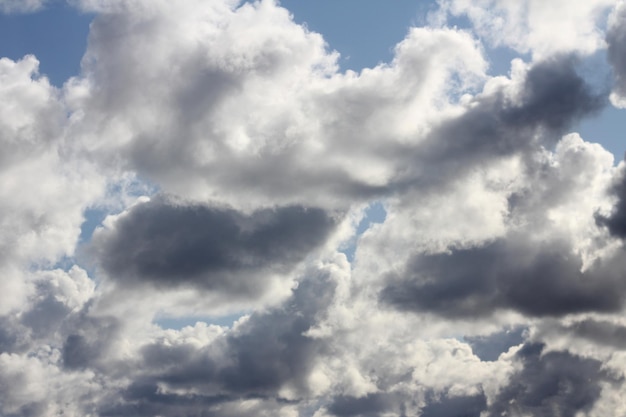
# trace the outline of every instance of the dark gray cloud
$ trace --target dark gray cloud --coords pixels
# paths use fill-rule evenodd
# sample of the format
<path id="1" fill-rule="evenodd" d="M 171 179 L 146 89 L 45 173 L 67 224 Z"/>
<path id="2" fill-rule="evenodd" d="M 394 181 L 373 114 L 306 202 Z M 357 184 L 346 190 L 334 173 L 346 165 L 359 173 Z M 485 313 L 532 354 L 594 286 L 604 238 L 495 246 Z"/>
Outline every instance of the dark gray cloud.
<path id="1" fill-rule="evenodd" d="M 113 341 L 115 341 L 121 325 L 118 319 L 111 317 L 94 317 L 90 316 L 88 310 L 84 310 L 74 317 L 68 323 L 65 330 L 67 335 L 63 341 L 62 350 L 62 363 L 65 368 L 70 369 L 81 369 L 92 368 L 96 369 L 100 367 L 103 356 L 110 348 Z M 106 363 L 105 368 L 113 370 L 113 367 Z"/>
<path id="2" fill-rule="evenodd" d="M 328 412 L 337 417 L 375 417 L 392 414 L 403 417 L 408 416 L 406 408 L 415 409 L 418 403 L 419 395 L 412 396 L 408 393 L 392 392 L 377 392 L 360 397 L 348 396 L 337 396 L 327 408 Z M 420 417 L 478 417 L 487 407 L 485 394 L 469 396 L 456 396 L 445 393 L 436 395 L 433 391 L 426 394 L 426 404 L 420 411 Z"/>
<path id="3" fill-rule="evenodd" d="M 422 410 L 420 417 L 480 417 L 482 411 L 486 410 L 487 404 L 485 394 L 481 394 L 469 396 L 443 396 L 443 398 L 431 398 L 426 406 Z"/>
<path id="4" fill-rule="evenodd" d="M 247 296 L 253 296 L 263 291 L 265 283 L 261 278 L 265 272 L 286 273 L 327 240 L 337 221 L 323 209 L 294 206 L 257 210 L 250 214 L 244 214 L 232 209 L 212 207 L 198 204 L 192 205 L 177 204 L 162 198 L 157 198 L 149 202 L 138 205 L 116 222 L 115 230 L 104 232 L 96 238 L 95 252 L 100 263 L 112 279 L 125 284 L 148 283 L 161 287 L 192 286 Z"/>
<path id="5" fill-rule="evenodd" d="M 611 235 L 624 239 L 626 236 L 626 170 L 622 169 L 620 174 L 616 179 L 608 192 L 617 199 L 611 214 L 605 215 L 598 213 L 594 216 L 598 225 L 607 227 Z"/>
<path id="6" fill-rule="evenodd" d="M 333 415 L 339 417 L 376 417 L 392 411 L 397 411 L 402 408 L 402 399 L 399 395 L 388 393 L 372 393 L 362 397 L 344 396 L 340 396 L 334 399 L 332 403 L 328 406 L 328 411 Z"/>
<path id="7" fill-rule="evenodd" d="M 546 335 L 556 334 L 560 336 L 579 338 L 589 341 L 600 346 L 622 349 L 626 347 L 626 326 L 608 321 L 589 318 L 569 324 L 548 325 L 541 329 L 540 334 L 548 334 Z"/>
<path id="8" fill-rule="evenodd" d="M 258 399 L 287 404 L 297 400 L 288 400 L 280 396 L 281 389 L 288 388 L 303 398 L 309 394 L 307 380 L 314 364 L 326 351 L 326 341 L 308 337 L 303 334 L 316 323 L 333 299 L 335 285 L 329 277 L 321 275 L 307 277 L 283 305 L 268 312 L 253 314 L 247 322 L 226 337 L 201 348 L 191 344 L 174 345 L 156 342 L 142 347 L 139 367 L 140 371 L 130 385 L 118 394 L 120 399 L 102 407 L 102 415 L 139 415 L 151 416 L 158 412 L 163 415 L 202 415 L 199 410 L 209 410 L 227 403 L 244 399 Z M 169 394 L 157 388 L 162 384 L 172 390 Z M 216 411 L 211 411 L 212 415 L 223 415 Z"/>
<path id="9" fill-rule="evenodd" d="M 602 362 L 594 359 L 580 357 L 564 351 L 550 352 L 543 352 L 544 348 L 543 344 L 527 344 L 516 353 L 516 358 L 522 363 L 523 367 L 520 371 L 512 376 L 507 386 L 503 388 L 489 410 L 489 416 L 516 415 L 531 415 L 535 417 L 551 417 L 556 415 L 564 417 L 574 417 L 580 412 L 585 412 L 591 409 L 600 396 L 602 390 L 601 382 L 617 382 L 614 377 L 602 368 Z"/>
<path id="10" fill-rule="evenodd" d="M 24 353 L 42 344 L 49 344 L 56 345 L 59 337 L 63 337 L 65 333 L 76 321 L 77 313 L 65 303 L 59 300 L 57 290 L 51 282 L 43 279 L 36 283 L 36 289 L 28 308 L 23 308 L 19 315 L 15 313 L 0 317 L 0 353 Z"/>
<path id="11" fill-rule="evenodd" d="M 608 49 L 608 60 L 612 67 L 615 79 L 614 92 L 623 100 L 626 96 L 626 6 L 620 4 L 614 11 L 611 17 L 612 21 L 607 31 L 606 38 Z"/>
<path id="12" fill-rule="evenodd" d="M 532 66 L 525 75 L 519 88 L 519 96 L 511 95 L 511 91 L 503 88 L 476 97 L 470 108 L 461 116 L 445 121 L 416 149 L 402 149 L 402 155 L 412 155 L 418 162 L 399 182 L 410 187 L 419 186 L 439 185 L 458 178 L 468 170 L 498 158 L 519 154 L 530 155 L 539 150 L 541 145 L 552 147 L 573 123 L 602 109 L 607 101 L 605 92 L 596 91 L 577 71 L 577 58 L 563 55 L 549 58 Z"/>
<path id="13" fill-rule="evenodd" d="M 623 304 L 625 286 L 621 277 L 624 266 L 619 257 L 596 260 L 585 272 L 581 272 L 582 260 L 563 242 L 533 242 L 522 236 L 511 235 L 481 246 L 464 249 L 452 249 L 449 253 L 416 255 L 409 261 L 403 274 L 391 277 L 380 295 L 383 301 L 403 310 L 424 311 L 457 318 L 489 315 L 498 309 L 512 309 L 530 316 L 560 316 L 572 313 L 591 311 L 609 312 L 618 310 Z"/>

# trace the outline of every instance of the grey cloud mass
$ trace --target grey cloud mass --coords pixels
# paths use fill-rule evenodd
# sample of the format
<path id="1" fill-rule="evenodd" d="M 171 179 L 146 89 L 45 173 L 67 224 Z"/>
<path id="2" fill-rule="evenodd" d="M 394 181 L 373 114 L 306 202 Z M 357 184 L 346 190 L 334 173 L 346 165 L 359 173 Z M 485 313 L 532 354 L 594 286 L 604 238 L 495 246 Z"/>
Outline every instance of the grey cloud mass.
<path id="1" fill-rule="evenodd" d="M 220 416 L 221 405 L 248 399 L 257 399 L 270 402 L 298 403 L 309 394 L 309 376 L 314 366 L 328 353 L 326 342 L 304 335 L 323 314 L 333 297 L 335 285 L 329 277 L 321 274 L 310 276 L 301 283 L 284 305 L 264 313 L 254 314 L 230 334 L 200 349 L 191 342 L 172 345 L 165 340 L 152 342 L 141 348 L 141 362 L 137 364 L 138 374 L 130 385 L 122 390 L 113 404 L 103 405 L 103 415 L 153 415 L 164 410 L 173 415 L 201 415 L 203 409 Z M 295 397 L 287 398 L 280 394 L 287 388 Z"/>
<path id="2" fill-rule="evenodd" d="M 415 159 L 408 170 L 410 178 L 399 177 L 400 189 L 443 187 L 449 182 L 457 180 L 480 164 L 488 164 L 496 160 L 516 155 L 533 155 L 542 146 L 553 146 L 573 123 L 585 116 L 593 115 L 606 105 L 606 97 L 604 93 L 593 89 L 577 72 L 577 58 L 573 56 L 555 56 L 537 63 L 529 68 L 518 86 L 508 86 L 478 95 L 461 116 L 446 120 L 434 129 L 425 142 L 411 150 L 402 149 L 404 155 L 412 154 Z"/>
<path id="3" fill-rule="evenodd" d="M 620 238 L 626 238 L 626 172 L 623 168 L 622 171 L 610 188 L 610 194 L 616 198 L 616 202 L 613 207 L 611 213 L 607 215 L 598 213 L 596 213 L 595 218 L 597 223 L 602 226 L 605 226 L 613 236 Z"/>
<path id="4" fill-rule="evenodd" d="M 534 242 L 522 236 L 513 236 L 478 247 L 463 249 L 452 249 L 449 253 L 415 256 L 408 264 L 404 273 L 398 278 L 390 278 L 390 284 L 383 289 L 380 299 L 401 309 L 431 312 L 451 317 L 480 316 L 489 315 L 500 309 L 512 309 L 530 316 L 560 316 L 572 313 L 596 311 L 601 312 L 618 311 L 622 306 L 626 290 L 622 277 L 623 264 L 621 252 L 615 258 L 599 259 L 585 271 L 581 271 L 582 263 L 571 249 L 557 241 Z"/>
<path id="5" fill-rule="evenodd" d="M 443 398 L 432 400 L 422 409 L 421 417 L 439 417 L 448 416 L 471 417 L 479 417 L 486 407 L 486 399 L 484 395 L 480 394 L 479 395 L 469 396 L 447 396 Z"/>
<path id="6" fill-rule="evenodd" d="M 328 213 L 321 209 L 295 206 L 258 210 L 248 215 L 231 209 L 194 204 L 177 203 L 163 198 L 158 198 L 149 202 L 137 205 L 115 223 L 114 231 L 103 230 L 95 239 L 96 250 L 104 268 L 113 280 L 128 284 L 144 282 L 160 287 L 191 286 L 229 293 L 251 296 L 263 290 L 263 273 L 286 273 L 327 240 L 337 221 Z"/>
<path id="7" fill-rule="evenodd" d="M 603 382 L 617 382 L 615 378 L 604 370 L 600 361 L 581 357 L 565 352 L 543 352 L 545 347 L 540 344 L 526 344 L 517 352 L 516 356 L 522 363 L 523 367 L 521 371 L 513 375 L 509 383 L 498 396 L 495 403 L 490 407 L 488 416 L 499 416 L 510 413 L 527 414 L 539 417 L 545 417 L 557 415 L 568 417 L 573 417 L 580 413 L 588 412 L 599 398 L 602 390 L 601 386 Z"/>
<path id="8" fill-rule="evenodd" d="M 0 416 L 15 417 L 585 417 L 626 416 L 624 374 L 626 271 L 626 168 L 601 146 L 575 131 L 588 120 L 604 124 L 606 112 L 626 107 L 626 3 L 622 0 L 567 1 L 441 0 L 423 6 L 394 49 L 391 61 L 356 71 L 343 70 L 347 60 L 301 16 L 276 0 L 70 0 L 62 2 L 0 0 L 0 13 L 20 14 L 52 7 L 73 7 L 93 17 L 79 74 L 59 86 L 51 85 L 32 54 L 17 60 L 0 59 Z M 346 0 L 352 23 L 360 22 L 359 13 L 397 5 Z M 588 65 L 613 76 L 613 86 L 599 86 Z"/>

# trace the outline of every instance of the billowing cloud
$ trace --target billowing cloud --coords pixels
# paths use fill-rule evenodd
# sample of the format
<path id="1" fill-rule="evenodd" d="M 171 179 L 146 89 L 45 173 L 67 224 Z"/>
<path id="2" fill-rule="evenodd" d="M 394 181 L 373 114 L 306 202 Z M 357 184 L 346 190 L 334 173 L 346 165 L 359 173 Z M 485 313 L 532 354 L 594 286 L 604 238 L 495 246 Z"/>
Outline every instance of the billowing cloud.
<path id="1" fill-rule="evenodd" d="M 583 264 L 571 250 L 555 240 L 543 243 L 512 236 L 477 248 L 453 250 L 449 253 L 418 256 L 411 260 L 406 271 L 397 283 L 391 277 L 391 283 L 383 290 L 382 299 L 403 309 L 429 311 L 453 317 L 490 314 L 499 309 L 514 309 L 531 316 L 555 316 L 588 311 L 611 312 L 619 311 L 623 304 L 625 288 L 620 277 L 624 267 L 621 252 L 611 259 L 599 259 L 582 272 Z"/>
<path id="2" fill-rule="evenodd" d="M 596 220 L 599 225 L 606 226 L 611 234 L 617 237 L 624 238 L 626 237 L 626 171 L 622 163 L 619 176 L 618 174 L 610 188 L 610 194 L 617 200 L 609 214 L 596 213 Z"/>
<path id="3" fill-rule="evenodd" d="M 391 61 L 357 71 L 341 71 L 339 56 L 322 36 L 299 24 L 277 1 L 185 0 L 70 0 L 69 5 L 94 14 L 80 74 L 55 89 L 39 71 L 37 58 L 0 59 L 0 350 L 0 414 L 8 416 L 266 416 L 270 417 L 560 415 L 597 417 L 620 412 L 626 361 L 618 349 L 624 346 L 626 200 L 624 166 L 599 145 L 573 131 L 583 120 L 602 113 L 609 101 L 619 108 L 623 93 L 623 1 L 601 0 L 581 3 L 493 0 L 441 0 L 427 26 L 408 28 Z M 590 57 L 606 46 L 615 81 L 611 95 L 586 70 Z M 517 54 L 507 75 L 490 77 L 487 66 L 495 47 L 507 47 Z M 41 2 L 0 2 L 1 12 L 34 11 Z M 386 215 L 376 220 L 367 206 L 383 207 Z M 468 17 L 465 29 L 457 29 L 458 17 Z"/>
<path id="4" fill-rule="evenodd" d="M 102 414 L 129 415 L 153 415 L 158 412 L 193 414 L 207 409 L 220 415 L 226 407 L 248 399 L 256 399 L 269 403 L 297 404 L 316 389 L 310 376 L 327 352 L 327 342 L 305 335 L 323 313 L 332 300 L 335 285 L 332 278 L 322 271 L 305 279 L 283 306 L 250 316 L 227 333 L 198 325 L 194 329 L 188 328 L 179 335 L 167 334 L 142 346 L 139 351 L 139 362 L 131 365 L 135 367 L 132 383 L 123 388 L 113 403 L 100 405 Z"/>
<path id="5" fill-rule="evenodd" d="M 443 6 L 437 14 L 448 13 L 457 16 L 467 16 L 477 33 L 484 37 L 495 46 L 507 46 L 524 53 L 530 52 L 534 55 L 542 57 L 555 53 L 570 52 L 592 53 L 602 47 L 602 19 L 610 7 L 614 4 L 614 0 L 594 0 L 575 4 L 562 0 L 551 3 L 548 8 L 543 2 L 531 0 L 480 0 L 476 1 L 460 0 L 444 0 L 439 3 Z M 436 15 L 435 20 L 443 18 Z"/>
<path id="6" fill-rule="evenodd" d="M 531 155 L 537 152 L 540 146 L 554 144 L 574 121 L 599 111 L 606 101 L 601 94 L 593 91 L 576 71 L 576 58 L 569 56 L 562 56 L 542 61 L 528 68 L 517 67 L 512 82 L 500 84 L 496 82 L 468 104 L 461 115 L 442 122 L 425 141 L 414 148 L 415 156 L 411 169 L 418 172 L 409 180 L 412 187 L 437 185 L 442 186 L 448 181 L 457 179 L 478 165 L 516 155 Z M 404 149 L 404 153 L 412 152 Z M 521 66 L 521 62 L 514 63 Z"/>
<path id="7" fill-rule="evenodd" d="M 504 388 L 490 408 L 489 416 L 498 416 L 510 413 L 529 414 L 536 416 L 550 416 L 555 414 L 573 417 L 581 412 L 589 412 L 595 403 L 599 399 L 602 388 L 602 382 L 609 382 L 614 381 L 614 377 L 602 369 L 602 365 L 600 361 L 572 355 L 567 352 L 543 352 L 544 348 L 541 344 L 526 344 L 515 354 L 522 363 L 523 367 L 520 372 L 512 376 L 508 386 Z"/>
<path id="8" fill-rule="evenodd" d="M 189 205 L 164 198 L 157 198 L 148 202 L 136 205 L 129 212 L 118 217 L 110 229 L 104 229 L 96 233 L 93 243 L 97 256 L 108 276 L 122 285 L 149 283 L 157 287 L 168 287 L 191 286 L 201 290 L 216 291 L 228 296 L 253 297 L 263 293 L 266 282 L 274 276 L 288 274 L 300 262 L 326 241 L 337 223 L 331 214 L 321 209 L 292 206 L 257 210 L 249 214 L 242 213 L 232 209 L 199 205 Z"/>
<path id="9" fill-rule="evenodd" d="M 16 307 L 34 292 L 32 273 L 27 269 L 31 263 L 53 266 L 61 257 L 73 255 L 80 232 L 84 209 L 103 193 L 104 181 L 97 172 L 89 168 L 89 163 L 65 158 L 71 151 L 71 145 L 64 141 L 65 116 L 63 104 L 58 91 L 52 87 L 46 78 L 38 74 L 38 60 L 30 54 L 17 62 L 6 58 L 0 58 L 0 142 L 4 150 L 0 159 L 0 269 L 4 278 L 0 281 L 0 315 Z"/>

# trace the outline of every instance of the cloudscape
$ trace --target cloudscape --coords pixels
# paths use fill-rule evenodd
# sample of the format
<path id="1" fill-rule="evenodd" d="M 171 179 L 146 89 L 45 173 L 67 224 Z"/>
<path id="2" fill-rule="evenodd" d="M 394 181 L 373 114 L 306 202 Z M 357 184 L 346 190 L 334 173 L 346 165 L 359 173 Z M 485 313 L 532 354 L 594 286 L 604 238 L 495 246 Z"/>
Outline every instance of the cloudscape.
<path id="1" fill-rule="evenodd" d="M 52 32 L 61 13 L 86 22 L 75 70 L 61 53 L 38 53 L 23 46 L 17 57 L 8 46 L 21 44 L 18 36 L 0 41 L 0 209 L 0 416 L 257 417 L 541 417 L 626 416 L 626 165 L 623 159 L 626 106 L 626 0 L 447 0 L 415 1 L 414 14 L 399 22 L 403 35 L 370 65 L 360 65 L 318 25 L 336 11 L 320 1 L 316 14 L 306 14 L 291 0 L 0 0 L 1 21 L 13 24 L 38 16 Z M 394 2 L 345 2 L 344 7 L 360 8 L 394 9 Z M 384 25 L 374 25 L 372 39 L 384 36 Z M 367 44 L 355 30 L 351 42 Z M 49 69 L 67 67 L 65 76 Z"/>

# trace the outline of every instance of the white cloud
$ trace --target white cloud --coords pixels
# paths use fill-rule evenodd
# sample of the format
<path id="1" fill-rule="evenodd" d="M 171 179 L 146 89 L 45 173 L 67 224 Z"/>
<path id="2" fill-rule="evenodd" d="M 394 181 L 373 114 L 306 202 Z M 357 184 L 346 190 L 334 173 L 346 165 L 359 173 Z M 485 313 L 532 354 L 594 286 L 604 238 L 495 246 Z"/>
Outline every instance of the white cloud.
<path id="1" fill-rule="evenodd" d="M 597 0 L 572 3 L 564 0 L 547 2 L 539 0 L 441 0 L 442 13 L 448 12 L 456 16 L 465 15 L 469 18 L 477 33 L 495 46 L 507 46 L 523 53 L 532 53 L 533 57 L 540 58 L 553 54 L 578 52 L 589 55 L 604 46 L 602 28 L 607 12 L 616 0 Z"/>
<path id="2" fill-rule="evenodd" d="M 342 72 L 322 36 L 299 25 L 276 2 L 83 0 L 70 3 L 95 13 L 82 73 L 58 90 L 37 74 L 37 58 L 0 59 L 0 273 L 0 414 L 41 416 L 66 415 L 178 415 L 255 416 L 454 415 L 461 411 L 477 416 L 509 412 L 514 398 L 520 413 L 599 413 L 615 401 L 617 389 L 607 370 L 624 373 L 624 363 L 608 356 L 602 342 L 621 346 L 624 332 L 619 318 L 625 301 L 623 242 L 620 236 L 623 172 L 604 149 L 571 132 L 573 125 L 600 110 L 606 98 L 591 87 L 573 54 L 589 54 L 603 47 L 602 18 L 613 2 L 557 3 L 452 0 L 444 3 L 444 13 L 467 14 L 475 29 L 412 28 L 396 47 L 393 61 L 357 72 Z M 510 77 L 488 78 L 484 41 L 532 53 L 532 62 L 513 61 Z M 157 317 L 217 316 L 245 312 L 232 328 L 200 323 L 178 330 L 165 330 L 153 323 Z M 611 15 L 608 34 L 609 53 L 617 81 L 613 97 L 621 96 L 621 67 L 614 51 L 621 51 L 620 5 Z M 354 237 L 364 206 L 379 200 L 388 212 L 385 221 Z M 86 245 L 78 242 L 87 209 L 101 209 L 107 217 Z M 352 237 L 359 244 L 352 263 L 337 248 Z"/>
<path id="3" fill-rule="evenodd" d="M 66 159 L 66 155 L 71 154 L 71 145 L 64 141 L 64 109 L 57 91 L 49 83 L 47 79 L 37 75 L 38 62 L 33 56 L 27 56 L 17 62 L 4 58 L 0 59 L 0 76 L 3 81 L 0 87 L 0 141 L 4 149 L 0 169 L 0 226 L 2 254 L 0 266 L 5 276 L 1 284 L 2 311 L 6 312 L 18 305 L 29 291 L 30 274 L 22 269 L 34 265 L 51 266 L 63 257 L 72 255 L 79 235 L 83 209 L 100 194 L 103 182 L 84 162 Z"/>
<path id="4" fill-rule="evenodd" d="M 469 35 L 451 30 L 414 29 L 398 47 L 395 62 L 359 73 L 338 74 L 335 54 L 327 52 L 322 36 L 307 31 L 290 20 L 287 12 L 266 1 L 232 10 L 227 4 L 215 2 L 198 13 L 193 3 L 166 6 L 163 14 L 153 16 L 133 11 L 100 15 L 93 23 L 89 50 L 84 61 L 86 79 L 69 84 L 69 95 L 77 98 L 71 104 L 82 113 L 82 121 L 75 123 L 76 135 L 94 139 L 84 141 L 84 146 L 98 152 L 101 159 L 114 161 L 158 183 L 166 191 L 191 198 L 214 199 L 237 205 L 267 205 L 279 202 L 345 206 L 352 199 L 368 199 L 386 190 L 399 168 L 388 155 L 396 148 L 418 140 L 439 117 L 437 109 L 446 106 L 460 92 L 477 86 L 483 78 L 486 65 L 478 44 Z M 93 126 L 100 126 L 103 130 L 94 135 Z M 451 50 L 457 58 L 449 61 Z M 184 30 L 177 29 L 184 20 Z M 388 149 L 379 149 L 383 142 Z"/>

